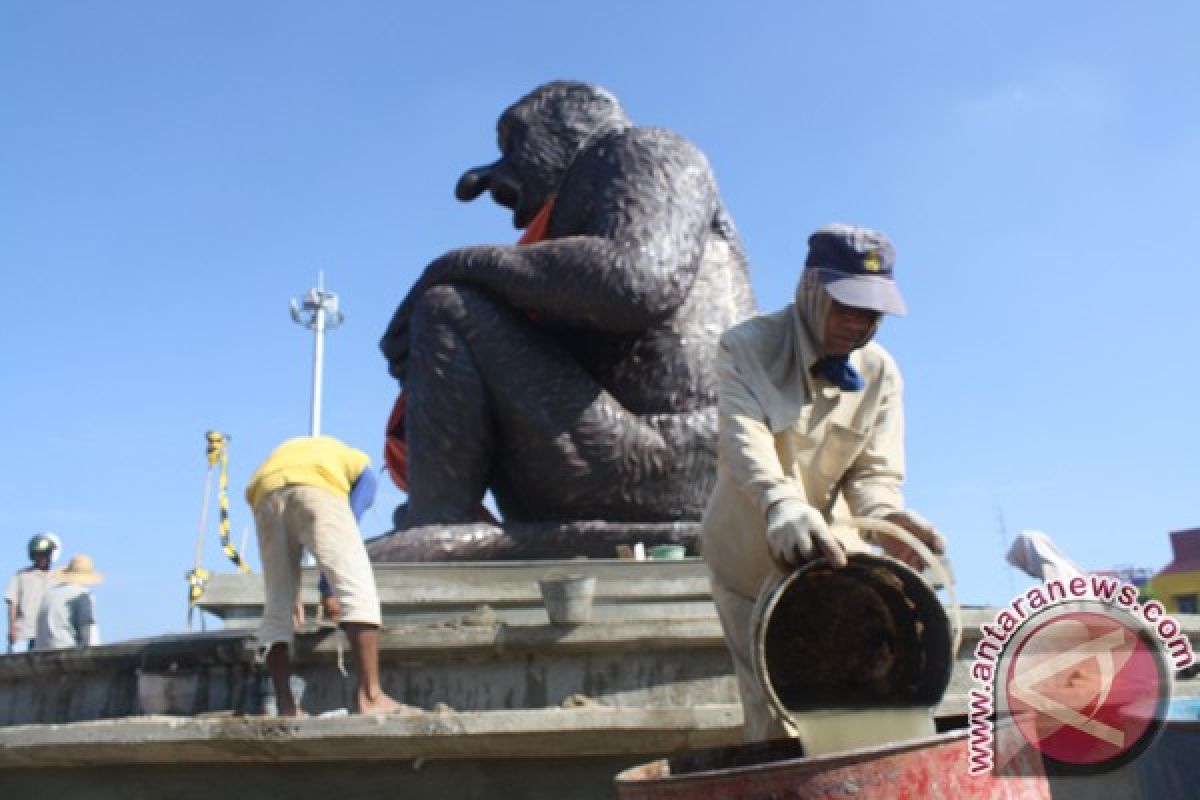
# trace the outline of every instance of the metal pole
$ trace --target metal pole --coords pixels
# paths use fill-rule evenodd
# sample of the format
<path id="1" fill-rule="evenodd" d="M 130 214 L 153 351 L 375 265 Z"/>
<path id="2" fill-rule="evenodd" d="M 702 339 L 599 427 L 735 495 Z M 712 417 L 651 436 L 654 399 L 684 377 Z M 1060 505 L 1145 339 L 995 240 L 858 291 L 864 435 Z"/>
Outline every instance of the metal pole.
<path id="1" fill-rule="evenodd" d="M 324 306 L 322 305 L 316 309 L 314 317 L 314 347 L 312 389 L 310 407 L 310 436 L 316 437 L 320 434 L 321 402 L 323 362 L 323 344 L 325 325 L 325 315 Z"/>
<path id="2" fill-rule="evenodd" d="M 314 437 L 320 435 L 321 402 L 323 375 L 323 350 L 324 334 L 326 330 L 336 328 L 345 319 L 338 306 L 338 299 L 335 293 L 324 291 L 323 270 L 318 276 L 318 287 L 310 290 L 303 300 L 302 306 L 294 298 L 291 302 L 291 313 L 294 321 L 314 331 L 313 373 L 310 412 L 310 435 Z"/>

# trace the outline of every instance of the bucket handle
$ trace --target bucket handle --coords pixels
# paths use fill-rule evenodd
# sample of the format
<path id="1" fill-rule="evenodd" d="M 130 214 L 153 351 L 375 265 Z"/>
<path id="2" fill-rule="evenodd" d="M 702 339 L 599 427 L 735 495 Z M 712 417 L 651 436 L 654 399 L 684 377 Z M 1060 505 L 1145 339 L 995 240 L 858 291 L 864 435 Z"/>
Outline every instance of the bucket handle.
<path id="1" fill-rule="evenodd" d="M 878 518 L 854 517 L 847 521 L 849 525 L 863 531 L 887 535 L 909 547 L 920 557 L 946 589 L 950 605 L 953 639 L 952 656 L 957 659 L 963 631 L 961 607 L 954 586 L 953 579 L 942 560 L 932 553 L 925 543 L 903 528 L 885 519 Z"/>

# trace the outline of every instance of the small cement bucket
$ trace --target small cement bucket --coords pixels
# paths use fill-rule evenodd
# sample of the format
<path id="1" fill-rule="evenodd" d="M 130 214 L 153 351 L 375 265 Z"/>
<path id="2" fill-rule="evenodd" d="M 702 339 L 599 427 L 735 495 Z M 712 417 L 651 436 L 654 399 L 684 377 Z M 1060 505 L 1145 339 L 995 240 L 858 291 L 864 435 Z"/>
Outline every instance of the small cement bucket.
<path id="1" fill-rule="evenodd" d="M 570 575 L 544 578 L 539 581 L 540 590 L 550 622 L 557 625 L 575 625 L 584 623 L 590 620 L 596 581 L 595 576 Z"/>
<path id="2" fill-rule="evenodd" d="M 820 558 L 777 580 L 761 594 L 755 612 L 755 668 L 776 714 L 799 732 L 809 756 L 933 735 L 932 709 L 940 700 L 948 684 L 955 659 L 956 632 L 935 591 L 914 570 L 894 558 L 868 553 L 851 553 L 846 566 L 836 569 Z"/>

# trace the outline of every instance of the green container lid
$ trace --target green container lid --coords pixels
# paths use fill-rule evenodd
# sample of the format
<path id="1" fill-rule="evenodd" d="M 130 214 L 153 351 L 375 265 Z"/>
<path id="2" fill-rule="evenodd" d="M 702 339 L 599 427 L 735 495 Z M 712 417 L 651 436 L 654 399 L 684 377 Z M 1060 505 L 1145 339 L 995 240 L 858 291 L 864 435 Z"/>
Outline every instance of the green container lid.
<path id="1" fill-rule="evenodd" d="M 679 560 L 684 558 L 686 553 L 686 548 L 682 545 L 659 545 L 648 548 L 647 553 L 651 559 L 662 560 Z"/>

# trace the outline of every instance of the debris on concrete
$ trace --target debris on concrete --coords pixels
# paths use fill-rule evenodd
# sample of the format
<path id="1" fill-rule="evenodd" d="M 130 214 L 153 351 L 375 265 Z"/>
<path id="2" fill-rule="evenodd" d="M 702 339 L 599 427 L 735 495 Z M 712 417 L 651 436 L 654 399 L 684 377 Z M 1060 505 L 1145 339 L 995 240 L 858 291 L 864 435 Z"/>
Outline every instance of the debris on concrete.
<path id="1" fill-rule="evenodd" d="M 560 708 L 566 709 L 583 708 L 610 708 L 607 705 L 587 695 L 580 693 L 574 693 L 564 698 L 560 704 Z"/>

